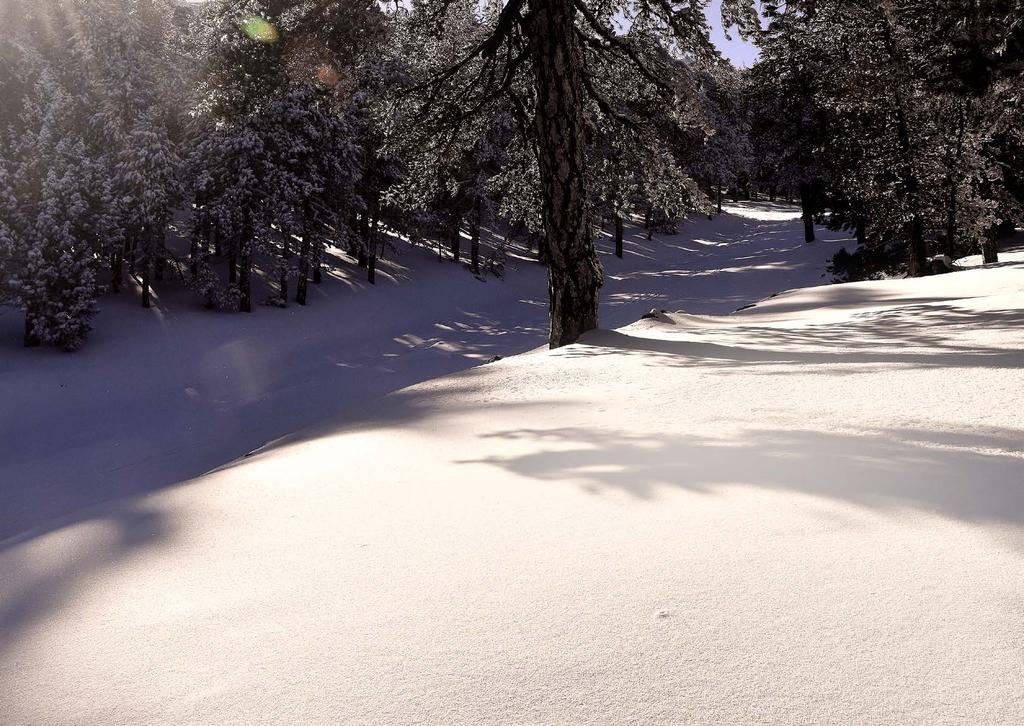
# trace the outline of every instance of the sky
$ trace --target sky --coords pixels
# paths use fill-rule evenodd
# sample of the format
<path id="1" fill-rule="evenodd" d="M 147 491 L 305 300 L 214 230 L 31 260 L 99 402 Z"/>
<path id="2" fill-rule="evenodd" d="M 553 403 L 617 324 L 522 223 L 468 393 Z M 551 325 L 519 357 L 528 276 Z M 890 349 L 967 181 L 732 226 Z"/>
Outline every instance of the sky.
<path id="1" fill-rule="evenodd" d="M 705 12 L 711 27 L 711 39 L 722 54 L 738 67 L 750 67 L 756 60 L 758 56 L 758 51 L 752 43 L 740 39 L 735 32 L 731 33 L 732 38 L 727 38 L 722 26 L 721 17 L 721 0 L 711 0 Z M 185 0 L 189 2 L 204 2 L 207 0 Z"/>
<path id="2" fill-rule="evenodd" d="M 758 50 L 752 43 L 741 40 L 733 29 L 731 40 L 727 39 L 723 30 L 721 19 L 720 0 L 711 0 L 706 12 L 711 28 L 711 39 L 722 54 L 738 67 L 749 67 L 757 60 Z"/>

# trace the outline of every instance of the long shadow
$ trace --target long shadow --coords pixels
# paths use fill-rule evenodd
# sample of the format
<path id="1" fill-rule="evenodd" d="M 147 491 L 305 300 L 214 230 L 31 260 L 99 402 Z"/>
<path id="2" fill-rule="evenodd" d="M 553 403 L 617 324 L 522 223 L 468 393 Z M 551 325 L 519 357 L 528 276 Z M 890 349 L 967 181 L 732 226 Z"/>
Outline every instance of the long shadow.
<path id="1" fill-rule="evenodd" d="M 901 306 L 832 325 L 807 326 L 795 329 L 740 325 L 734 328 L 680 329 L 693 338 L 705 336 L 730 339 L 729 343 L 649 338 L 612 331 L 595 331 L 586 335 L 579 344 L 564 354 L 571 357 L 617 354 L 655 355 L 657 365 L 694 365 L 717 367 L 768 364 L 809 364 L 822 367 L 821 373 L 830 373 L 834 367 L 849 364 L 902 364 L 925 368 L 942 367 L 1024 368 L 1024 350 L 991 346 L 951 343 L 957 337 L 941 333 L 941 328 L 954 325 L 989 331 L 1019 331 L 1024 323 L 1024 310 L 975 311 L 950 305 Z"/>
<path id="2" fill-rule="evenodd" d="M 1022 431 L 996 430 L 985 433 L 930 432 L 913 429 L 886 429 L 863 434 L 750 428 L 728 437 L 652 433 L 643 436 L 597 428 L 524 429 L 505 430 L 483 434 L 480 447 L 483 452 L 505 440 L 527 440 L 535 443 L 532 452 L 517 456 L 490 454 L 456 463 L 492 465 L 527 478 L 560 483 L 575 483 L 596 494 L 614 489 L 642 499 L 656 499 L 660 487 L 675 487 L 707 495 L 721 494 L 729 487 L 746 486 L 799 493 L 846 502 L 875 511 L 892 512 L 907 509 L 934 513 L 953 520 L 1012 526 L 1012 545 L 1024 551 L 1024 455 L 1019 448 Z M 990 454 L 977 452 L 979 444 Z"/>
<path id="3" fill-rule="evenodd" d="M 150 548 L 164 545 L 174 535 L 173 527 L 161 511 L 129 502 L 91 512 L 91 524 L 97 531 L 81 549 L 48 553 L 44 561 L 37 562 L 19 556 L 16 550 L 3 551 L 5 577 L 0 580 L 0 654 L 13 647 L 26 630 L 73 596 L 75 585 L 85 579 L 103 576 L 104 572 Z M 51 559 L 60 558 L 56 565 Z"/>

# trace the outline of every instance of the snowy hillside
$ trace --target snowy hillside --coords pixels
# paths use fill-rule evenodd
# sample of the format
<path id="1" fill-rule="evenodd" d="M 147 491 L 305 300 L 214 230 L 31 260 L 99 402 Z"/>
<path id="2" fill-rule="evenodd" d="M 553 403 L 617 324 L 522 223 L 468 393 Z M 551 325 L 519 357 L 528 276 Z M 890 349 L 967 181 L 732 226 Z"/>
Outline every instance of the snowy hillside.
<path id="1" fill-rule="evenodd" d="M 154 310 L 142 310 L 133 294 L 104 298 L 95 331 L 85 348 L 71 357 L 51 350 L 24 350 L 20 345 L 23 322 L 18 310 L 0 308 L 0 392 L 6 410 L 0 420 L 0 480 L 8 484 L 0 490 L 0 541 L 44 525 L 96 502 L 145 491 L 192 478 L 294 431 L 346 419 L 386 393 L 418 382 L 542 345 L 547 339 L 546 271 L 534 262 L 516 258 L 504 281 L 480 281 L 450 262 L 440 263 L 430 250 L 401 246 L 401 256 L 383 261 L 376 287 L 364 283 L 365 272 L 339 252 L 322 286 L 310 286 L 310 305 L 283 310 L 259 305 L 251 316 L 204 311 L 194 293 L 182 292 L 157 300 Z M 799 239 L 797 211 L 765 203 L 741 204 L 713 222 L 700 217 L 685 224 L 678 235 L 647 240 L 642 234 L 628 235 L 624 260 L 613 257 L 607 237 L 600 242 L 607 273 L 601 322 L 608 328 L 630 323 L 653 307 L 723 314 L 786 288 L 820 282 L 825 262 L 841 245 L 823 242 L 805 246 Z"/>
<path id="2" fill-rule="evenodd" d="M 14 398 L 20 426 L 5 420 L 3 467 L 19 508 L 30 502 L 19 482 L 52 489 L 64 498 L 63 520 L 5 506 L 0 568 L 0 691 L 9 723 L 594 723 L 1021 722 L 1024 707 L 1024 253 L 1004 254 L 999 265 L 937 277 L 794 289 L 730 316 L 751 289 L 760 296 L 816 281 L 832 244 L 803 245 L 795 220 L 761 220 L 735 215 L 666 241 L 634 240 L 620 270 L 607 257 L 606 326 L 627 324 L 649 307 L 688 310 L 589 334 L 579 344 L 512 357 L 375 397 L 384 390 L 542 342 L 542 279 L 526 265 L 505 283 L 469 281 L 444 301 L 431 297 L 429 272 L 397 287 L 349 294 L 332 282 L 330 301 L 301 311 L 262 311 L 243 321 L 163 306 L 164 329 L 141 345 L 135 363 L 115 376 L 116 340 L 101 329 L 81 358 L 92 374 L 66 366 L 67 357 L 3 349 L 4 395 Z M 327 325 L 350 311 L 362 324 L 314 347 L 302 348 L 303 325 Z M 299 430 L 244 459 L 215 463 L 214 451 Z M 72 510 L 70 484 L 106 487 L 106 501 Z M 422 301 L 414 318 L 388 319 L 386 302 L 404 294 Z M 25 391 L 47 387 L 49 405 L 29 408 Z M 181 474 L 205 463 L 227 465 L 188 482 Z M 142 311 L 125 310 L 104 318 L 141 326 Z M 176 333 L 189 326 L 209 330 L 204 343 Z M 111 446 L 128 425 L 140 436 Z"/>

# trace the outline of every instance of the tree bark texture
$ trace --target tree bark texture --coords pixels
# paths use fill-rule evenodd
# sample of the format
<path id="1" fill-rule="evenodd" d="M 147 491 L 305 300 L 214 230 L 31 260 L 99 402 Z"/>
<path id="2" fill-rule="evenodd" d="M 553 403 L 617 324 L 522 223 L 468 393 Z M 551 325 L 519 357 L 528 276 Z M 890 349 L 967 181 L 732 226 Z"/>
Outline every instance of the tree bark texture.
<path id="1" fill-rule="evenodd" d="M 548 256 L 550 316 L 549 343 L 552 348 L 574 343 L 582 333 L 597 327 L 599 291 L 602 275 L 591 229 L 585 163 L 585 139 L 586 135 L 581 57 L 574 25 L 575 6 L 567 0 L 533 0 L 530 5 L 530 43 L 537 97 L 536 126 L 543 197 L 543 214 Z"/>

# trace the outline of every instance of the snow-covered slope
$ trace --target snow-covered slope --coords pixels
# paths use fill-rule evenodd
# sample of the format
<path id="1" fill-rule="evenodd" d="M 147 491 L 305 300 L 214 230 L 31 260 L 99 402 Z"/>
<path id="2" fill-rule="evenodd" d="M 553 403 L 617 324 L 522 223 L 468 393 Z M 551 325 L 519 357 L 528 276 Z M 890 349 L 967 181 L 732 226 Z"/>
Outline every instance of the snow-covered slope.
<path id="1" fill-rule="evenodd" d="M 56 525 L 86 506 L 188 480 L 291 432 L 352 418 L 386 392 L 544 344 L 547 332 L 546 270 L 531 261 L 516 258 L 504 281 L 479 281 L 450 262 L 440 264 L 430 250 L 403 248 L 401 256 L 382 261 L 376 287 L 363 282 L 364 273 L 340 252 L 322 286 L 310 286 L 311 303 L 305 308 L 258 307 L 251 316 L 204 311 L 191 293 L 165 289 L 154 310 L 142 310 L 131 296 L 104 298 L 94 334 L 82 351 L 71 356 L 50 350 L 24 350 L 19 346 L 23 323 L 18 311 L 0 311 L 0 540 Z M 601 321 L 608 328 L 630 323 L 652 307 L 724 314 L 780 290 L 820 281 L 825 262 L 841 245 L 828 241 L 805 246 L 799 235 L 798 213 L 788 206 L 741 202 L 716 220 L 693 219 L 674 236 L 628 235 L 625 259 L 614 258 L 607 234 L 600 244 L 607 275 Z"/>
<path id="2" fill-rule="evenodd" d="M 96 505 L 67 521 L 5 543 L 0 553 L 0 694 L 10 723 L 736 723 L 905 722 L 1020 723 L 1024 712 L 1024 255 L 1005 255 L 1000 266 L 938 277 L 792 290 L 732 316 L 671 314 L 592 334 L 575 346 L 517 356 L 393 392 L 362 413 L 347 412 L 188 483 Z"/>

